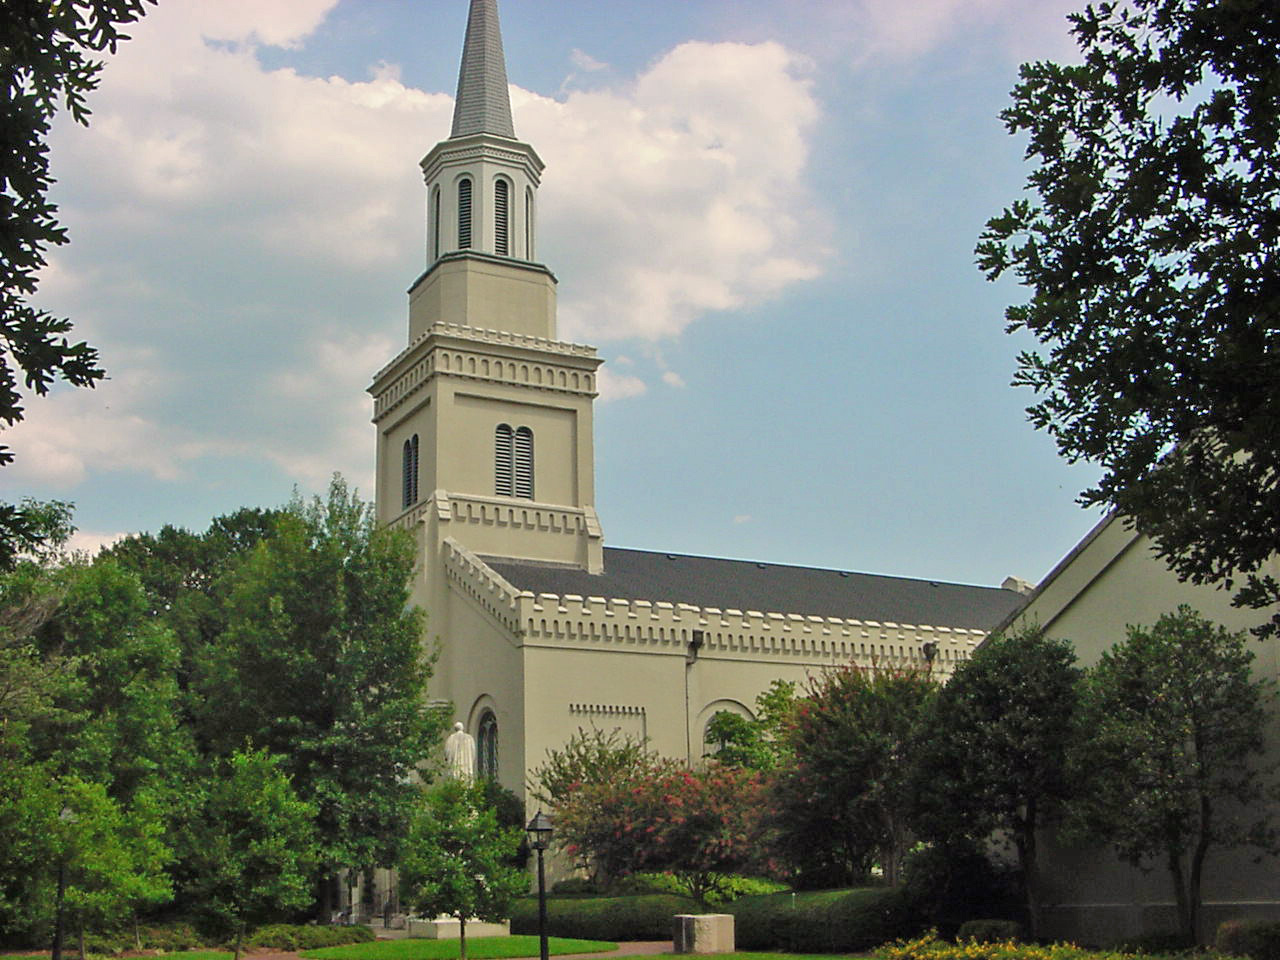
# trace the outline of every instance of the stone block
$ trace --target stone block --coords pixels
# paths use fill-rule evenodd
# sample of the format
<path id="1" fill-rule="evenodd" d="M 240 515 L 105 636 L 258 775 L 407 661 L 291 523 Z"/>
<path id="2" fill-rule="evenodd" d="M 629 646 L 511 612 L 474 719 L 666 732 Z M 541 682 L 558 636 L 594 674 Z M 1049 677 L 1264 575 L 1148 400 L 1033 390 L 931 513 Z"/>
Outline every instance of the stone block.
<path id="1" fill-rule="evenodd" d="M 705 914 L 701 915 L 676 915 L 673 919 L 673 949 L 676 954 L 710 954 L 735 952 L 734 916 L 727 914 Z"/>
<path id="2" fill-rule="evenodd" d="M 407 930 L 409 937 L 432 939 L 460 939 L 460 922 L 455 918 L 442 917 L 429 920 L 411 917 L 407 922 Z M 498 923 L 483 922 L 478 920 L 467 920 L 466 929 L 468 940 L 473 937 L 506 936 L 510 934 L 509 920 Z"/>

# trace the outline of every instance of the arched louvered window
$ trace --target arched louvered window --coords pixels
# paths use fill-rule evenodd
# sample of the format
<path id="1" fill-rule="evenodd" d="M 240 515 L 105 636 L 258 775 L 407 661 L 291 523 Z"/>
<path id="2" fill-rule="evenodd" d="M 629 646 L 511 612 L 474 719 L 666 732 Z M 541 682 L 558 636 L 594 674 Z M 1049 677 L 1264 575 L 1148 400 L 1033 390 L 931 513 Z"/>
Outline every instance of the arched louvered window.
<path id="1" fill-rule="evenodd" d="M 458 182 L 458 245 L 460 249 L 469 249 L 472 245 L 472 182 L 470 178 L 464 178 Z"/>
<path id="2" fill-rule="evenodd" d="M 510 252 L 509 231 L 509 197 L 510 191 L 509 182 L 499 177 L 494 184 L 495 201 L 494 206 L 495 254 L 502 256 L 508 256 Z"/>
<path id="3" fill-rule="evenodd" d="M 526 499 L 534 499 L 533 465 L 534 461 L 533 432 L 527 427 L 520 427 L 514 433 L 514 473 L 513 484 L 514 496 Z"/>
<path id="4" fill-rule="evenodd" d="M 402 508 L 408 508 L 418 501 L 419 447 L 419 436 L 415 434 L 404 442 L 402 453 Z"/>
<path id="5" fill-rule="evenodd" d="M 513 492 L 513 431 L 509 424 L 499 424 L 495 431 L 495 494 L 501 496 L 511 496 Z"/>
<path id="6" fill-rule="evenodd" d="M 477 772 L 479 777 L 496 781 L 498 774 L 498 724 L 492 711 L 486 710 L 480 720 L 476 745 L 477 751 Z"/>
<path id="7" fill-rule="evenodd" d="M 440 254 L 441 230 L 441 200 L 440 189 L 437 184 L 432 193 L 431 224 L 432 248 L 432 258 L 433 262 L 439 258 Z"/>
<path id="8" fill-rule="evenodd" d="M 527 188 L 525 198 L 525 215 L 524 219 L 525 233 L 525 259 L 532 261 L 535 257 L 534 250 L 534 202 L 532 189 Z"/>

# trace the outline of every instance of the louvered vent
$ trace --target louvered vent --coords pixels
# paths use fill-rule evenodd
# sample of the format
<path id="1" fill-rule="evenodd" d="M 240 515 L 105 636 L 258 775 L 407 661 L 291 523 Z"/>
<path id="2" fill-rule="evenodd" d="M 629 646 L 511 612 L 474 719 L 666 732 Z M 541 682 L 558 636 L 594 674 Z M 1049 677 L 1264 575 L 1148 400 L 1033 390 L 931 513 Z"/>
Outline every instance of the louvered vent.
<path id="1" fill-rule="evenodd" d="M 495 431 L 495 494 L 501 496 L 511 496 L 513 492 L 513 430 L 508 424 L 499 424 Z"/>
<path id="2" fill-rule="evenodd" d="M 509 186 L 506 180 L 500 178 L 494 183 L 495 195 L 495 251 L 498 256 L 509 256 Z"/>
<path id="3" fill-rule="evenodd" d="M 402 450 L 402 508 L 408 508 L 418 501 L 418 485 L 419 439 L 416 434 L 404 442 Z"/>
<path id="4" fill-rule="evenodd" d="M 526 499 L 534 499 L 533 466 L 533 434 L 529 427 L 520 427 L 515 431 L 514 440 L 514 496 Z"/>
<path id="5" fill-rule="evenodd" d="M 440 253 L 441 227 L 441 203 L 440 190 L 438 186 L 434 189 L 432 196 L 432 261 L 439 259 Z"/>
<path id="6" fill-rule="evenodd" d="M 472 244 L 472 181 L 468 178 L 463 178 L 458 185 L 458 245 L 460 249 L 469 249 Z"/>

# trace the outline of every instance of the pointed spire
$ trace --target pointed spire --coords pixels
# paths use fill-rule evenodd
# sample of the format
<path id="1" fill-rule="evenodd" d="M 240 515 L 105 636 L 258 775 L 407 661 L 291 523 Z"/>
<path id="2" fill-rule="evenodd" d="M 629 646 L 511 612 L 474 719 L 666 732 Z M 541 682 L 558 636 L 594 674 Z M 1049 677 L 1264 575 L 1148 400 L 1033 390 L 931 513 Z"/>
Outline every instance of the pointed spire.
<path id="1" fill-rule="evenodd" d="M 451 138 L 480 133 L 487 133 L 511 139 L 515 138 L 496 0 L 471 0 L 470 9 L 455 104 Z"/>

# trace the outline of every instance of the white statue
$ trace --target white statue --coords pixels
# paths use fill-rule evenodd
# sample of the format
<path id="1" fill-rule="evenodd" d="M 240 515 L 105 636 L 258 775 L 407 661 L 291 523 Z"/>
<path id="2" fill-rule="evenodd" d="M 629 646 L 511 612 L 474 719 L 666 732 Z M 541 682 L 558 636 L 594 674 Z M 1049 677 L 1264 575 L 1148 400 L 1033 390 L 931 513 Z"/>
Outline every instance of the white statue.
<path id="1" fill-rule="evenodd" d="M 454 731 L 446 740 L 444 746 L 447 771 L 449 776 L 468 784 L 474 782 L 476 766 L 476 750 L 474 737 L 465 732 L 463 723 L 455 722 Z"/>

